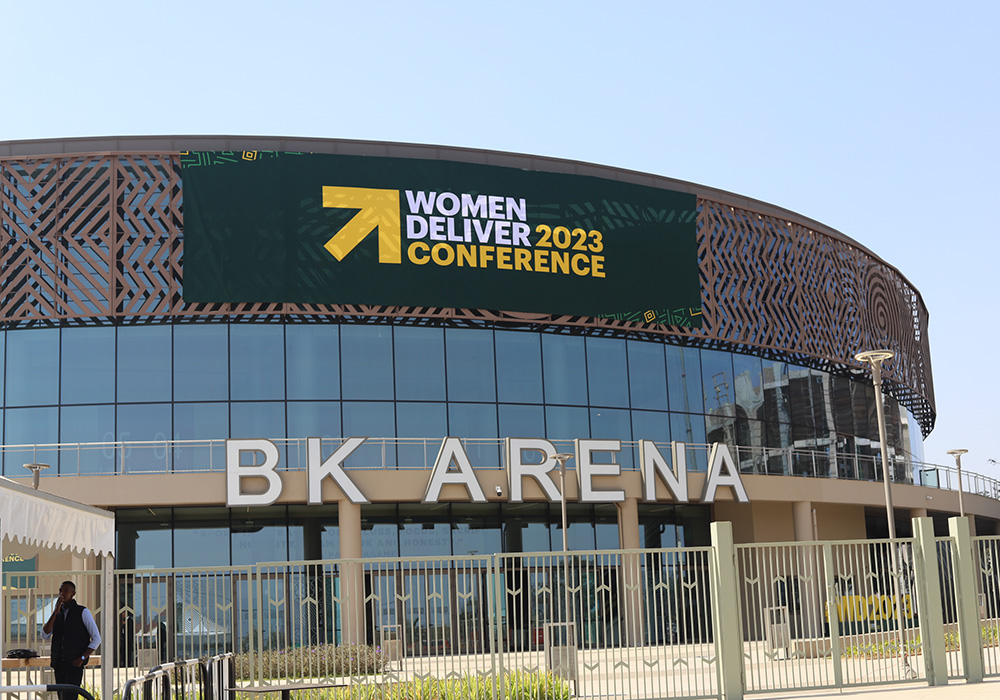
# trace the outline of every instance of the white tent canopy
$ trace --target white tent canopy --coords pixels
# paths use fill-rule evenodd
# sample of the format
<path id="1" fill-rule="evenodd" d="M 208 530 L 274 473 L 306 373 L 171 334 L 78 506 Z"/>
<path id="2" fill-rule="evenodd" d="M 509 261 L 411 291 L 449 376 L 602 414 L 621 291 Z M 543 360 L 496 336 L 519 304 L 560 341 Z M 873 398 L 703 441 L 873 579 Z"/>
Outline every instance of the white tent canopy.
<path id="1" fill-rule="evenodd" d="M 114 555 L 115 539 L 115 521 L 112 513 L 27 487 L 0 476 L 0 534 L 11 541 L 17 541 L 24 544 L 70 550 L 82 554 Z"/>
<path id="2" fill-rule="evenodd" d="M 0 477 L 0 560 L 2 560 L 2 543 L 5 538 L 29 545 L 71 550 L 78 553 L 100 555 L 103 561 L 101 603 L 104 610 L 112 610 L 112 589 L 111 576 L 115 547 L 115 521 L 113 513 L 27 487 L 6 478 Z M 111 635 L 113 615 L 103 614 L 101 634 L 105 640 L 114 639 Z M 113 663 L 103 663 L 102 668 L 103 687 L 111 689 Z M 0 604 L 0 657 L 3 656 L 4 607 Z"/>

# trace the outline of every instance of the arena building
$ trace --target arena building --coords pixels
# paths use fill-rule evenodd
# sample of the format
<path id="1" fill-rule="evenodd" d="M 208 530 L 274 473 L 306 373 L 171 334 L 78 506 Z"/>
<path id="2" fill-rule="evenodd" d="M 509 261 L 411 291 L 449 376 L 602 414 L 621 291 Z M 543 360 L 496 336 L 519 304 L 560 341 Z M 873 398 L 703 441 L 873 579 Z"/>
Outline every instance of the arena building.
<path id="1" fill-rule="evenodd" d="M 720 190 L 659 176 L 552 158 L 435 146 L 300 138 L 181 136 L 93 138 L 0 142 L 0 229 L 3 475 L 31 480 L 25 464 L 40 465 L 42 490 L 115 511 L 119 568 L 159 568 L 297 560 L 561 550 L 586 550 L 706 544 L 711 521 L 730 520 L 740 542 L 867 538 L 887 533 L 876 410 L 870 371 L 853 358 L 862 349 L 889 348 L 895 357 L 884 365 L 888 446 L 899 532 L 906 534 L 911 515 L 955 515 L 958 495 L 943 487 L 947 471 L 924 468 L 921 442 L 935 421 L 927 312 L 919 293 L 900 272 L 850 237 L 791 211 Z M 993 493 L 965 493 L 965 505 L 981 535 L 995 532 L 1000 513 Z M 39 552 L 15 544 L 7 568 L 32 561 Z M 45 554 L 51 567 L 76 568 L 79 562 Z"/>

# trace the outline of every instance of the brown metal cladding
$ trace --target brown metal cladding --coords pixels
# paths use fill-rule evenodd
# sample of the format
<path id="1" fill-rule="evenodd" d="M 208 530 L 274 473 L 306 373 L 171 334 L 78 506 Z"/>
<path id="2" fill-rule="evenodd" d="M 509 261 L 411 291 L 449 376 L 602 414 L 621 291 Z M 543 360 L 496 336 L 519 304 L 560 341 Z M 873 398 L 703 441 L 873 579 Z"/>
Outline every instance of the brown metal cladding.
<path id="1" fill-rule="evenodd" d="M 852 356 L 860 350 L 887 347 L 897 354 L 883 369 L 888 392 L 915 414 L 925 436 L 933 427 L 935 415 L 927 331 L 928 313 L 918 292 L 898 271 L 843 234 L 775 206 L 690 183 L 575 162 L 473 150 L 329 140 L 242 138 L 243 148 L 277 144 L 283 149 L 437 158 L 594 175 L 698 194 L 699 214 L 697 228 L 703 308 L 703 327 L 692 329 L 595 318 L 506 312 L 493 310 L 345 305 L 241 304 L 185 304 L 182 299 L 183 223 L 179 150 L 141 150 L 142 146 L 183 137 L 109 139 L 121 151 L 66 153 L 96 140 L 0 143 L 0 322 L 6 327 L 254 320 L 314 322 L 334 317 L 357 323 L 397 318 L 404 323 L 496 324 L 506 326 L 631 337 L 666 337 L 677 343 L 754 354 L 844 375 L 868 376 Z M 192 148 L 223 148 L 238 137 L 188 137 Z"/>

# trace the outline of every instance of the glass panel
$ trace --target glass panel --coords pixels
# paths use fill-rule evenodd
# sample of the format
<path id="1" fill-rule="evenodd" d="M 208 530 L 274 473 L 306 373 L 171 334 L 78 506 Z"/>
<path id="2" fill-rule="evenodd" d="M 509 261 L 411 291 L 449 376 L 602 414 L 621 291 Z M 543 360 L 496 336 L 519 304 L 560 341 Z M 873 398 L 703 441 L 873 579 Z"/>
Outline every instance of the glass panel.
<path id="1" fill-rule="evenodd" d="M 231 438 L 254 438 L 281 439 L 286 437 L 284 402 L 235 402 L 230 404 L 231 428 Z"/>
<path id="2" fill-rule="evenodd" d="M 392 328 L 388 326 L 372 326 L 346 325 L 341 327 L 342 390 L 344 399 L 394 399 Z"/>
<path id="3" fill-rule="evenodd" d="M 360 447 L 345 461 L 347 467 L 364 468 L 389 466 L 394 468 L 397 464 L 394 443 L 386 443 L 378 438 L 390 438 L 396 434 L 394 411 L 394 405 L 390 402 L 350 402 L 345 401 L 342 406 L 343 414 L 343 429 L 344 437 L 369 437 L 368 441 Z"/>
<path id="4" fill-rule="evenodd" d="M 445 396 L 444 330 L 439 328 L 397 327 L 394 331 L 394 346 L 396 398 L 402 400 L 445 401 Z"/>
<path id="5" fill-rule="evenodd" d="M 591 437 L 595 439 L 616 439 L 622 441 L 622 449 L 616 456 L 612 453 L 594 453 L 594 463 L 608 463 L 617 462 L 623 470 L 630 470 L 638 464 L 634 460 L 632 450 L 627 443 L 632 440 L 630 411 L 624 409 L 592 408 L 590 412 L 591 428 Z"/>
<path id="6" fill-rule="evenodd" d="M 505 438 L 510 437 L 529 438 L 544 437 L 546 433 L 545 428 L 545 419 L 543 407 L 534 405 L 499 405 L 499 436 Z"/>
<path id="7" fill-rule="evenodd" d="M 456 556 L 493 554 L 503 551 L 499 505 L 455 503 L 452 507 L 452 541 L 453 551 Z"/>
<path id="8" fill-rule="evenodd" d="M 547 404 L 566 404 L 587 405 L 586 367 L 586 358 L 584 338 L 580 337 L 542 334 L 544 396 Z"/>
<path id="9" fill-rule="evenodd" d="M 767 420 L 774 422 L 785 423 L 791 422 L 789 390 L 789 380 L 786 363 L 772 360 L 763 360 L 762 368 Z"/>
<path id="10" fill-rule="evenodd" d="M 171 326 L 124 326 L 117 329 L 117 395 L 120 402 L 170 401 L 171 397 Z"/>
<path id="11" fill-rule="evenodd" d="M 496 402 L 496 383 L 493 340 L 493 335 L 491 331 L 479 329 L 447 329 L 446 336 L 448 395 L 449 401 L 473 401 Z"/>
<path id="12" fill-rule="evenodd" d="M 499 401 L 504 402 L 533 403 L 541 403 L 543 399 L 540 337 L 534 333 L 507 331 L 495 331 L 497 386 Z"/>
<path id="13" fill-rule="evenodd" d="M 60 443 L 89 443 L 100 442 L 113 443 L 115 439 L 115 406 L 110 404 L 95 406 L 63 407 L 61 411 L 60 432 Z M 115 450 L 112 444 L 101 447 L 92 447 L 75 450 L 63 449 L 60 454 L 60 474 L 115 474 Z"/>
<path id="14" fill-rule="evenodd" d="M 56 476 L 58 461 L 58 451 L 52 448 L 46 449 L 35 448 L 34 445 L 47 444 L 54 444 L 58 442 L 58 409 L 54 407 L 41 408 L 9 409 L 5 411 L 5 432 L 4 473 L 7 477 L 16 478 L 29 476 L 30 472 L 21 466 L 26 463 L 48 464 L 51 468 L 40 472 L 44 476 Z M 22 449 L 13 449 L 11 445 L 28 445 Z"/>
<path id="15" fill-rule="evenodd" d="M 497 404 L 453 404 L 448 404 L 449 435 L 463 438 L 463 444 L 472 464 L 476 468 L 484 467 L 497 468 L 500 464 L 500 457 L 497 424 Z"/>
<path id="16" fill-rule="evenodd" d="M 277 324 L 261 325 L 234 324 L 230 326 L 230 373 L 231 399 L 236 400 L 284 400 L 284 370 L 285 366 L 283 326 Z"/>
<path id="17" fill-rule="evenodd" d="M 7 334 L 6 406 L 54 405 L 58 403 L 59 358 L 59 330 L 54 328 L 11 331 Z"/>
<path id="18" fill-rule="evenodd" d="M 226 566 L 230 564 L 230 534 L 228 525 L 220 526 L 217 522 L 195 523 L 184 522 L 183 527 L 176 527 L 174 534 L 174 567 Z"/>
<path id="19" fill-rule="evenodd" d="M 201 471 L 225 469 L 225 439 L 229 437 L 229 405 L 222 402 L 213 403 L 179 403 L 173 405 L 173 432 L 175 441 L 200 441 L 192 444 L 175 444 L 173 448 L 173 471 Z M 210 445 L 209 440 L 216 441 Z"/>
<path id="20" fill-rule="evenodd" d="M 595 406 L 629 407 L 629 379 L 627 366 L 625 341 L 619 338 L 586 338 L 587 368 L 587 378 L 589 389 L 589 404 Z"/>
<path id="21" fill-rule="evenodd" d="M 286 340 L 286 357 L 287 393 L 288 399 L 336 399 L 340 397 L 340 367 L 339 326 L 324 323 L 313 325 L 287 325 L 285 330 Z"/>
<path id="22" fill-rule="evenodd" d="M 664 345 L 667 364 L 669 401 L 671 412 L 681 412 L 704 413 L 703 392 L 701 380 L 700 355 L 698 349 Z"/>
<path id="23" fill-rule="evenodd" d="M 433 465 L 443 438 L 447 436 L 447 416 L 445 403 L 411 403 L 401 402 L 396 404 L 396 418 L 397 426 L 396 435 L 400 438 L 425 438 L 421 440 L 400 440 L 398 447 L 398 463 L 404 467 L 418 467 L 430 469 Z"/>
<path id="24" fill-rule="evenodd" d="M 174 399 L 178 401 L 201 401 L 228 400 L 228 348 L 227 325 L 173 325 L 174 371 Z"/>
<path id="25" fill-rule="evenodd" d="M 580 407 L 548 406 L 545 408 L 546 424 L 546 437 L 554 443 L 560 452 L 572 452 L 574 448 L 572 441 L 578 438 L 590 438 L 589 413 L 588 408 Z"/>
<path id="26" fill-rule="evenodd" d="M 628 340 L 626 345 L 628 357 L 629 387 L 632 408 L 660 410 L 667 410 L 667 383 L 664 345 L 657 343 Z"/>
<path id="27" fill-rule="evenodd" d="M 234 512 L 231 524 L 232 565 L 249 565 L 261 562 L 280 562 L 288 560 L 287 527 L 283 524 L 286 514 L 284 506 L 250 509 L 238 514 Z"/>
<path id="28" fill-rule="evenodd" d="M 596 542 L 596 549 L 620 549 L 617 508 L 615 505 L 594 505 L 594 515 Z"/>
<path id="29" fill-rule="evenodd" d="M 706 413 L 711 414 L 729 416 L 735 416 L 735 408 L 733 394 L 733 380 L 732 357 L 728 352 L 708 350 L 702 350 L 702 359 L 703 392 L 706 403 Z"/>
<path id="30" fill-rule="evenodd" d="M 136 530 L 136 538 L 134 543 L 135 551 L 135 568 L 140 569 L 166 568 L 173 566 L 172 559 L 172 530 L 168 528 L 161 529 Z"/>
<path id="31" fill-rule="evenodd" d="M 633 440 L 651 440 L 657 443 L 665 443 L 670 441 L 670 414 L 665 412 L 641 411 L 632 410 L 631 415 Z"/>
<path id="32" fill-rule="evenodd" d="M 433 506 L 402 504 L 399 507 L 400 527 L 399 536 L 400 556 L 451 556 L 451 537 L 449 508 L 448 504 L 438 504 Z"/>
<path id="33" fill-rule="evenodd" d="M 124 446 L 124 457 L 121 463 L 125 473 L 146 472 L 164 472 L 168 470 L 168 459 L 166 442 L 172 433 L 171 424 L 171 404 L 131 404 L 117 407 L 117 439 L 122 442 L 139 443 Z"/>
<path id="34" fill-rule="evenodd" d="M 705 427 L 705 417 L 701 415 L 670 413 L 671 431 L 671 440 L 683 442 L 689 445 L 695 444 L 700 445 L 706 444 Z M 688 468 L 692 471 L 707 471 L 707 451 L 703 449 L 694 449 L 690 448 L 687 450 Z"/>
<path id="35" fill-rule="evenodd" d="M 764 398 L 762 382 L 762 367 L 760 358 L 739 354 L 733 354 L 733 360 L 734 380 L 737 416 L 754 420 L 764 420 Z"/>
<path id="36" fill-rule="evenodd" d="M 60 397 L 63 404 L 86 403 L 113 403 L 115 395 L 115 327 L 91 327 L 89 328 L 65 328 L 62 333 L 61 372 L 62 389 Z"/>
<path id="37" fill-rule="evenodd" d="M 395 505 L 375 504 L 377 505 L 363 505 L 361 521 L 362 533 L 362 556 L 368 558 L 383 558 L 399 556 L 398 529 L 398 518 Z"/>
<path id="38" fill-rule="evenodd" d="M 501 505 L 501 511 L 504 531 L 505 551 L 510 552 L 547 552 L 552 551 L 550 547 L 548 505 L 544 503 L 507 503 Z M 561 533 L 558 546 L 561 550 Z"/>

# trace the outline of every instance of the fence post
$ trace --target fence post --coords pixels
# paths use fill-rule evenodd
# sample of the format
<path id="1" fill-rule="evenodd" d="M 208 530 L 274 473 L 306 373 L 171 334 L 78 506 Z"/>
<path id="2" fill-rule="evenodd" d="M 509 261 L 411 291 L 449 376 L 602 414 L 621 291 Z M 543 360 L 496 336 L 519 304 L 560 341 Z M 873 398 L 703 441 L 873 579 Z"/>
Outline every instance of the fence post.
<path id="1" fill-rule="evenodd" d="M 713 598 L 713 633 L 719 666 L 720 695 L 729 700 L 742 700 L 744 692 L 743 683 L 743 643 L 742 620 L 737 602 L 738 592 L 738 570 L 731 522 L 713 522 L 711 526 L 711 539 L 716 578 L 715 594 Z"/>
<path id="2" fill-rule="evenodd" d="M 930 686 L 948 685 L 947 659 L 943 633 L 944 628 L 937 545 L 934 535 L 933 520 L 927 516 L 912 518 L 914 536 L 915 554 L 917 610 L 919 611 L 922 646 L 926 676 Z"/>
<path id="3" fill-rule="evenodd" d="M 978 601 L 975 556 L 968 517 L 951 517 L 948 522 L 950 534 L 954 541 L 954 569 L 956 577 L 956 600 L 958 611 L 959 640 L 967 682 L 982 682 L 984 677 L 984 670 Z"/>
<path id="4" fill-rule="evenodd" d="M 840 624 L 841 595 L 837 588 L 835 576 L 835 566 L 831 542 L 824 542 L 822 546 L 826 588 L 827 592 L 827 605 L 826 609 L 831 645 L 831 659 L 833 667 L 834 681 L 834 687 L 843 688 L 843 665 L 841 655 L 841 639 Z"/>

